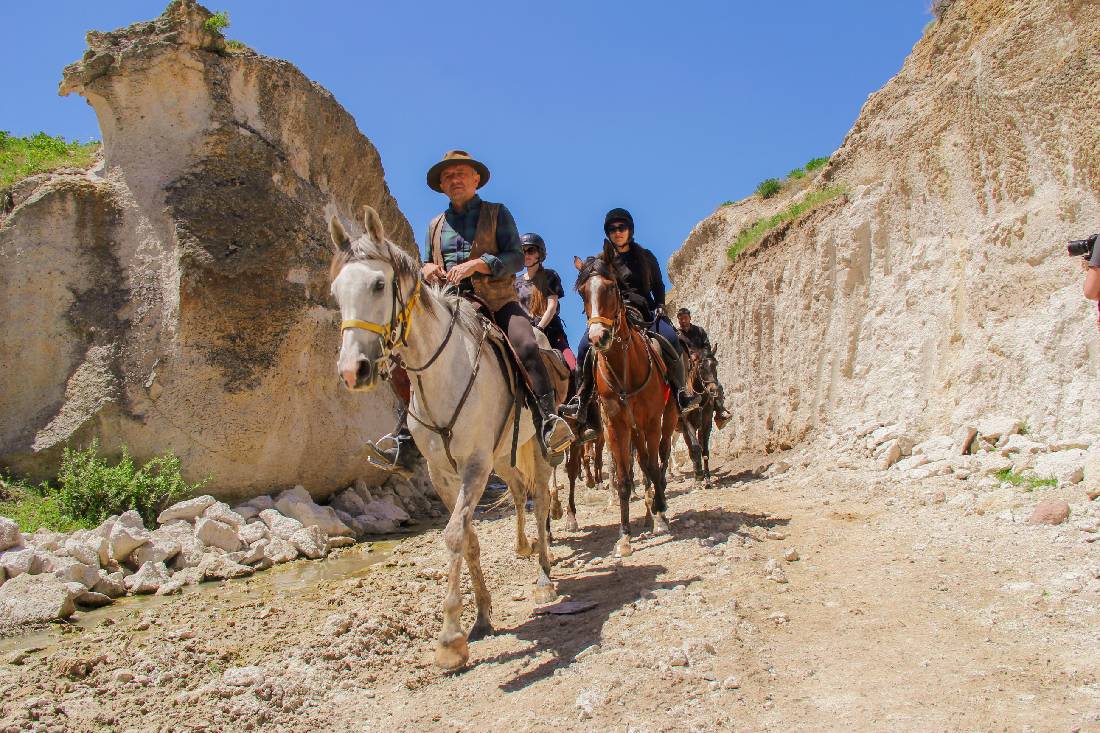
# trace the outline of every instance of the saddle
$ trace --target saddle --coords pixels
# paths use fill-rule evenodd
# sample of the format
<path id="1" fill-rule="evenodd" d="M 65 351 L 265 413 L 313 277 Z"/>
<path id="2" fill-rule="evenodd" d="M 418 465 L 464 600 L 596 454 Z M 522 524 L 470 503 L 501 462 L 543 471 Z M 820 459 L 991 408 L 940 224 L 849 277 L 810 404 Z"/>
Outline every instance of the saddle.
<path id="1" fill-rule="evenodd" d="M 516 381 L 515 375 L 519 375 L 519 384 L 527 400 L 532 404 L 535 397 L 529 374 L 504 331 L 497 325 L 486 302 L 472 293 L 461 294 L 477 306 L 479 315 L 485 324 L 488 331 L 488 341 L 493 347 L 502 371 L 515 391 Z M 540 329 L 533 327 L 536 342 L 544 365 L 554 387 L 556 405 L 560 406 L 566 400 L 570 370 L 561 351 L 551 347 L 545 333 Z"/>

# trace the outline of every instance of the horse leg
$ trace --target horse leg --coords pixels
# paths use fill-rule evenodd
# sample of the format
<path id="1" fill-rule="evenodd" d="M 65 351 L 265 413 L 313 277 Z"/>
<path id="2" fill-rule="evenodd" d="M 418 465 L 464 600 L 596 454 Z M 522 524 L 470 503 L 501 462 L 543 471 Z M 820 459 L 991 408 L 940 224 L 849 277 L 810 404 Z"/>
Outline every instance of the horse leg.
<path id="1" fill-rule="evenodd" d="M 510 466 L 506 468 L 498 465 L 497 473 L 506 483 L 512 496 L 516 511 L 516 541 L 515 550 L 517 557 L 526 559 L 531 556 L 533 549 L 525 531 L 526 517 L 527 484 L 522 475 Z"/>
<path id="2" fill-rule="evenodd" d="M 609 437 L 612 448 L 614 467 L 613 485 L 618 495 L 620 511 L 620 536 L 615 548 L 617 558 L 633 555 L 633 549 L 630 543 L 629 505 L 633 486 L 633 457 L 629 426 L 623 429 L 612 432 Z M 610 432 L 612 426 L 607 426 Z"/>
<path id="3" fill-rule="evenodd" d="M 480 562 L 480 548 L 478 538 L 472 530 L 469 534 L 467 545 L 465 549 L 465 557 L 471 578 L 477 609 L 476 620 L 467 637 L 468 641 L 475 641 L 489 635 L 494 632 L 491 622 L 491 615 L 492 609 L 491 596 L 487 588 Z"/>
<path id="4" fill-rule="evenodd" d="M 685 440 L 688 444 L 690 449 L 694 470 L 694 480 L 698 481 L 703 480 L 704 476 L 702 464 L 703 459 L 700 436 L 699 435 L 701 431 L 695 426 L 695 420 L 689 418 L 685 418 L 683 427 L 693 432 L 695 439 L 694 441 Z"/>
<path id="5" fill-rule="evenodd" d="M 561 519 L 563 513 L 561 503 L 559 497 L 560 486 L 559 486 L 557 466 L 553 466 L 552 475 L 553 482 L 550 492 L 551 501 L 550 508 L 550 517 L 555 520 Z"/>
<path id="6" fill-rule="evenodd" d="M 709 443 L 713 421 L 709 421 L 703 425 L 699 439 L 703 460 L 705 484 L 707 489 L 714 489 L 709 466 Z"/>
<path id="7" fill-rule="evenodd" d="M 565 517 L 565 530 L 573 532 L 578 531 L 579 527 L 576 519 L 575 488 L 577 479 L 580 473 L 584 449 L 582 445 L 574 444 L 570 450 L 569 459 L 567 465 L 567 473 L 569 481 L 569 486 L 567 510 Z"/>
<path id="8" fill-rule="evenodd" d="M 667 468 L 667 457 L 670 453 L 672 436 L 680 422 L 676 405 L 671 399 L 666 407 L 661 426 L 658 453 L 660 457 L 654 472 L 654 492 L 653 499 L 654 535 L 666 534 L 670 532 L 668 521 L 665 515 L 667 511 L 666 490 Z"/>
<path id="9" fill-rule="evenodd" d="M 454 509 L 443 534 L 444 541 L 448 555 L 448 571 L 447 590 L 443 605 L 443 625 L 439 635 L 435 653 L 435 664 L 446 670 L 454 670 L 463 666 L 469 658 L 468 640 L 460 625 L 462 606 L 461 573 L 463 559 L 474 535 L 472 516 L 489 474 L 488 466 L 474 461 L 466 465 L 462 481 L 462 485 L 456 497 Z"/>
<path id="10" fill-rule="evenodd" d="M 551 569 L 548 534 L 546 530 L 549 524 L 549 509 L 550 501 L 548 492 L 546 488 L 545 476 L 535 475 L 535 512 L 539 533 L 537 543 L 539 563 L 540 567 L 533 599 L 536 603 L 549 603 L 557 598 L 557 589 L 550 577 Z M 541 467 L 536 467 L 536 471 L 547 473 L 548 465 Z M 535 461 L 543 462 L 540 455 Z"/>

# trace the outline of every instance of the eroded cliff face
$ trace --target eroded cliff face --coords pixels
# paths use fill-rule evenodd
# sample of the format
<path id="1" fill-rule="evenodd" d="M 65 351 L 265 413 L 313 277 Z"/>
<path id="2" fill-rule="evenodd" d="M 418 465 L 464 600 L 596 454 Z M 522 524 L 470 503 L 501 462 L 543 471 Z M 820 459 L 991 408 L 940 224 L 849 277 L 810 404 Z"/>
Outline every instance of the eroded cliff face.
<path id="1" fill-rule="evenodd" d="M 790 204 L 790 198 L 750 199 L 720 209 L 696 227 L 668 265 L 677 305 L 689 305 L 720 347 L 721 372 L 734 422 L 716 440 L 732 451 L 784 448 L 825 424 L 841 425 L 877 419 L 943 432 L 981 415 L 1014 414 L 1026 419 L 1033 432 L 1055 436 L 1098 431 L 1096 397 L 1100 392 L 1096 306 L 1082 299 L 1080 262 L 1065 255 L 1064 241 L 1100 231 L 1100 4 L 1094 0 L 956 0 L 917 44 L 898 75 L 867 101 L 851 132 L 814 185 L 844 185 L 849 193 L 769 236 L 731 263 L 725 252 L 741 228 Z"/>
<path id="2" fill-rule="evenodd" d="M 189 0 L 179 0 L 155 20 L 109 33 L 90 33 L 84 59 L 66 68 L 60 93 L 81 93 L 95 109 L 103 132 L 103 164 L 87 174 L 46 176 L 18 190 L 15 210 L 0 224 L 0 316 L 6 324 L 0 336 L 0 461 L 22 473 L 45 476 L 55 468 L 62 445 L 98 438 L 108 452 L 126 446 L 140 459 L 172 449 L 181 458 L 185 474 L 217 493 L 241 496 L 301 482 L 318 496 L 371 474 L 360 452 L 364 439 L 392 428 L 393 404 L 389 394 L 355 395 L 342 388 L 335 372 L 339 317 L 328 294 L 328 214 L 339 213 L 354 232 L 364 204 L 377 208 L 393 241 L 413 249 L 413 234 L 387 187 L 378 153 L 332 96 L 285 62 L 246 52 L 228 54 L 221 37 L 202 28 L 209 12 Z"/>

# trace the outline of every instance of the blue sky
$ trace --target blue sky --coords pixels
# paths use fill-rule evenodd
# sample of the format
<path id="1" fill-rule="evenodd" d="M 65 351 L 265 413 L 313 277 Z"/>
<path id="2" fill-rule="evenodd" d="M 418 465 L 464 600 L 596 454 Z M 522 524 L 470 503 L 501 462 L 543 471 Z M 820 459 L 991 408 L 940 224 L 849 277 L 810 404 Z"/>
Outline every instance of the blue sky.
<path id="1" fill-rule="evenodd" d="M 449 148 L 465 148 L 489 165 L 494 176 L 482 196 L 509 205 L 522 231 L 538 231 L 550 244 L 550 264 L 572 283 L 571 256 L 593 254 L 600 244 L 603 212 L 618 205 L 631 209 L 637 222 L 637 241 L 654 250 L 663 265 L 695 225 L 724 201 L 749 195 L 760 180 L 786 172 L 838 147 L 867 97 L 896 73 L 929 20 L 928 0 L 792 0 L 782 3 L 719 1 L 673 3 L 567 0 L 560 2 L 495 1 L 478 3 L 245 0 L 210 0 L 208 8 L 230 12 L 229 35 L 268 55 L 287 59 L 334 93 L 380 150 L 390 186 L 421 244 L 428 221 L 446 202 L 424 185 L 424 171 Z M 5 103 L 0 128 L 22 135 L 41 130 L 80 139 L 100 137 L 94 114 L 81 98 L 55 95 L 62 68 L 82 55 L 86 29 L 109 30 L 159 15 L 166 1 L 67 2 L 5 3 L 0 15 L 0 89 Z M 579 300 L 571 293 L 562 309 L 574 342 L 583 321 Z"/>

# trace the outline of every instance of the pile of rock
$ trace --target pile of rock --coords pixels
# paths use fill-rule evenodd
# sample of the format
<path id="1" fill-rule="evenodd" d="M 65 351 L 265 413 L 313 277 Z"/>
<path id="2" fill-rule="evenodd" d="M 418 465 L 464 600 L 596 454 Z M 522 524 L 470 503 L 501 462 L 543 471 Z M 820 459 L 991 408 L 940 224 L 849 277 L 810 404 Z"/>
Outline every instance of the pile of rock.
<path id="1" fill-rule="evenodd" d="M 1006 417 L 992 417 L 972 425 L 962 426 L 951 435 L 937 435 L 919 442 L 903 425 L 866 424 L 855 429 L 850 447 L 856 453 L 874 459 L 882 470 L 892 469 L 917 480 L 938 475 L 954 475 L 962 480 L 974 474 L 989 475 L 1006 470 L 1040 479 L 1054 479 L 1060 487 L 1079 483 L 1084 478 L 1089 449 L 1097 440 L 1096 436 L 1085 435 L 1069 440 L 1045 441 L 1023 433 L 1024 423 L 1018 419 Z"/>
<path id="2" fill-rule="evenodd" d="M 170 506 L 157 517 L 158 528 L 148 530 L 135 510 L 110 518 L 96 528 L 67 534 L 43 530 L 22 535 L 14 521 L 0 517 L 0 625 L 15 625 L 47 621 L 72 615 L 77 607 L 99 607 L 125 594 L 170 594 L 203 581 L 236 578 L 301 557 L 318 560 L 334 548 L 355 544 L 356 538 L 394 532 L 411 521 L 413 516 L 440 516 L 440 508 L 431 501 L 430 484 L 422 477 L 412 481 L 394 481 L 373 490 L 360 482 L 333 497 L 329 506 L 317 504 L 302 485 L 271 496 L 259 496 L 232 507 L 206 494 Z"/>

